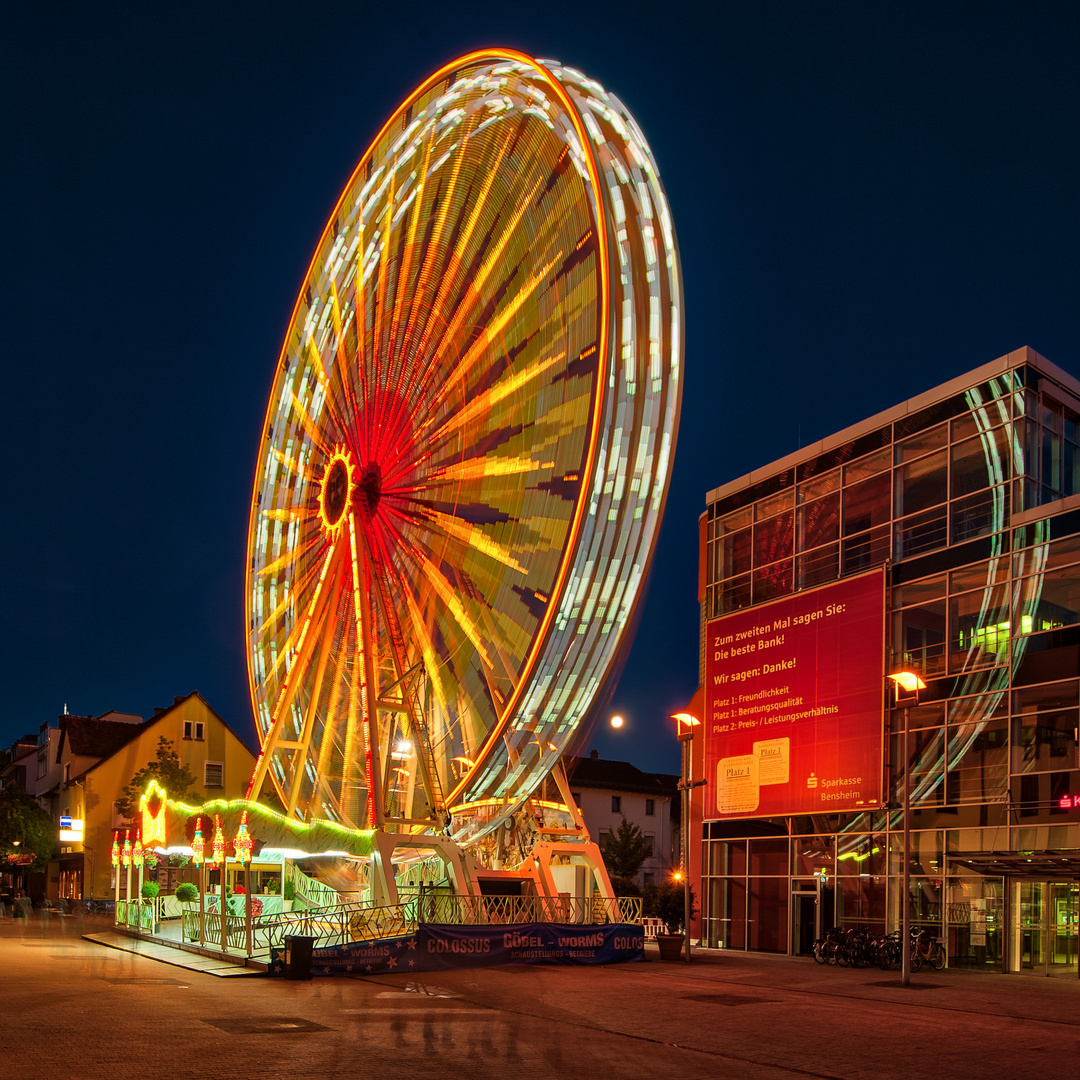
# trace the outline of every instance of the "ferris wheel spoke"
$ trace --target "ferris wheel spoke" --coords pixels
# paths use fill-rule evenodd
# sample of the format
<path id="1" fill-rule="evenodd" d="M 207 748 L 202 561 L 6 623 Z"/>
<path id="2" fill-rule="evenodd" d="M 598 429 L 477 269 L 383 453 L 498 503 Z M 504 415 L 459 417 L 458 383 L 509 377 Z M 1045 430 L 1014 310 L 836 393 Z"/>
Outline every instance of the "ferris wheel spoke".
<path id="1" fill-rule="evenodd" d="M 355 677 L 351 695 L 347 744 L 354 756 L 358 737 L 362 740 L 368 798 L 367 820 L 376 827 L 381 827 L 384 817 L 379 756 L 379 734 L 376 727 L 376 711 L 373 706 L 378 691 L 373 660 L 373 636 L 371 631 L 370 592 L 370 565 L 365 565 L 362 569 L 358 556 L 358 531 L 354 513 L 348 514 L 348 529 L 353 587 L 353 599 L 358 659 L 353 665 Z M 352 760 L 347 753 L 346 760 Z"/>
<path id="2" fill-rule="evenodd" d="M 485 256 L 483 261 L 467 288 L 466 292 L 443 334 L 443 341 L 454 340 L 482 300 L 484 287 L 492 273 L 497 267 L 503 269 L 502 257 L 507 246 L 514 235 L 522 219 L 534 200 L 543 178 L 538 176 L 531 189 L 523 194 L 499 236 Z"/>
<path id="3" fill-rule="evenodd" d="M 400 595 L 407 586 L 403 580 L 391 580 L 394 574 L 387 544 L 376 534 L 374 538 L 375 545 L 381 549 L 380 556 L 373 564 L 377 571 L 375 575 L 375 594 L 390 643 L 390 652 L 396 684 L 400 684 L 401 705 L 411 728 L 415 751 L 415 760 L 429 805 L 433 812 L 441 811 L 443 802 L 437 779 L 437 772 L 434 768 L 434 755 L 430 743 L 426 724 L 414 696 L 405 684 L 409 674 L 415 667 L 407 668 L 402 630 L 395 611 L 390 601 L 390 595 Z M 389 768 L 390 756 L 388 752 L 387 759 Z"/>
<path id="4" fill-rule="evenodd" d="M 410 300 L 414 258 L 416 254 L 416 239 L 424 197 L 431 152 L 435 134 L 432 126 L 425 148 L 423 161 L 419 172 L 415 190 L 411 196 L 413 200 L 408 228 L 404 242 L 401 267 L 396 281 L 394 307 L 390 327 L 390 341 L 394 356 L 403 356 L 403 338 L 407 332 L 409 321 L 404 311 Z"/>
<path id="5" fill-rule="evenodd" d="M 318 580 L 303 618 L 296 623 L 293 629 L 297 631 L 295 649 L 290 648 L 291 635 L 279 653 L 279 660 L 292 652 L 293 662 L 287 667 L 284 681 L 278 692 L 263 742 L 263 748 L 249 789 L 257 796 L 273 756 L 278 749 L 298 749 L 295 745 L 287 745 L 287 740 L 282 740 L 282 728 L 295 694 L 302 680 L 310 654 L 319 635 L 322 619 L 329 606 L 318 602 L 323 594 L 328 572 L 334 562 L 339 545 L 331 544 L 324 559 Z M 316 623 L 314 633 L 311 632 L 313 619 Z"/>
<path id="6" fill-rule="evenodd" d="M 299 766 L 293 769 L 286 812 L 290 817 L 295 811 L 302 789 L 307 786 L 307 778 L 302 763 L 306 760 L 318 719 L 318 704 L 321 698 L 323 683 L 334 638 L 334 634 L 325 632 L 321 635 L 321 643 L 313 682 L 304 715 L 303 725 L 294 757 Z M 331 601 L 323 606 L 322 624 L 325 625 L 330 613 L 336 606 L 336 594 Z M 340 568 L 338 568 L 330 588 L 336 593 L 340 591 Z"/>
<path id="7" fill-rule="evenodd" d="M 484 178 L 475 199 L 471 203 L 472 211 L 457 237 L 457 242 L 451 251 L 441 272 L 440 286 L 434 304 L 436 310 L 444 310 L 452 289 L 458 285 L 458 275 L 466 264 L 465 255 L 486 204 L 492 186 L 498 174 L 498 168 L 507 152 L 519 133 L 519 129 L 513 127 L 507 134 Z M 419 343 L 418 352 L 422 354 L 428 353 L 428 341 L 426 337 Z M 466 198 L 464 206 L 470 205 Z"/>
<path id="8" fill-rule="evenodd" d="M 341 693 L 346 684 L 349 655 L 345 648 L 338 648 L 332 660 L 333 669 L 330 694 L 324 715 L 323 726 L 316 768 L 316 782 L 312 798 L 313 804 L 321 808 L 326 800 L 330 800 L 337 821 L 344 821 L 340 798 L 335 794 L 331 766 L 336 754 L 341 754 L 343 734 L 340 721 Z M 345 573 L 339 573 L 339 594 L 334 613 L 334 622 L 348 621 L 349 602 L 349 589 L 344 587 Z M 328 633 L 326 637 L 336 641 L 336 633 Z"/>
<path id="9" fill-rule="evenodd" d="M 481 331 L 478 337 L 434 396 L 431 411 L 438 408 L 445 400 L 448 394 L 466 379 L 491 345 L 515 316 L 526 301 L 530 299 L 563 255 L 560 250 L 553 260 L 546 263 L 536 272 L 528 276 L 514 295 Z"/>
<path id="10" fill-rule="evenodd" d="M 426 298 L 430 295 L 430 286 L 432 275 L 437 273 L 436 268 L 450 209 L 455 205 L 455 197 L 471 135 L 476 119 L 475 114 L 469 120 L 447 180 L 445 193 L 440 183 L 436 190 L 436 204 L 433 208 L 434 220 L 416 290 L 419 297 Z M 430 356 L 427 346 L 429 328 L 439 309 L 436 295 L 427 309 L 423 325 L 408 337 L 403 355 Z M 443 283 L 443 274 L 438 271 L 439 288 Z M 420 334 L 419 342 L 414 341 L 416 331 Z M 417 365 L 417 374 L 419 374 L 421 365 Z"/>

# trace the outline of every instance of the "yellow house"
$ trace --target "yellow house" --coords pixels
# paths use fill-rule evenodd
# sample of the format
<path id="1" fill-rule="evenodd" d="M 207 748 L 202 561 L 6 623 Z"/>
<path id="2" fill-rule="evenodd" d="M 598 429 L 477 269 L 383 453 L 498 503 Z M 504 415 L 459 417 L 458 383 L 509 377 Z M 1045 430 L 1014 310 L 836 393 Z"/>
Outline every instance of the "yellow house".
<path id="1" fill-rule="evenodd" d="M 59 828 L 62 817 L 72 819 L 76 829 L 61 833 L 59 855 L 48 867 L 48 898 L 54 901 L 59 898 L 108 899 L 114 895 L 110 854 L 114 829 L 123 829 L 130 824 L 118 815 L 113 805 L 136 772 L 156 760 L 160 737 L 170 740 L 183 765 L 187 765 L 197 780 L 185 798 L 192 803 L 211 798 L 237 798 L 244 795 L 254 768 L 255 755 L 197 691 L 179 698 L 147 720 L 129 714 L 107 713 L 99 717 L 61 716 L 57 761 L 63 768 L 63 777 L 51 800 Z M 76 823 L 83 821 L 81 842 Z"/>

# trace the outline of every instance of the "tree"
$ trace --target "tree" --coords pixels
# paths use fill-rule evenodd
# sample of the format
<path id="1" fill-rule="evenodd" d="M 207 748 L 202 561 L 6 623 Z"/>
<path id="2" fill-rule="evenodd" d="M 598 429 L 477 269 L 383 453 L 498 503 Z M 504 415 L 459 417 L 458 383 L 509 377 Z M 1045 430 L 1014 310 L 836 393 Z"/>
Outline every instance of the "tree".
<path id="1" fill-rule="evenodd" d="M 55 822 L 28 793 L 13 785 L 0 790 L 0 855 L 8 866 L 8 857 L 24 859 L 32 855 L 32 861 L 24 864 L 27 871 L 42 871 L 56 853 L 58 846 L 58 836 Z"/>
<path id="2" fill-rule="evenodd" d="M 156 779 L 171 799 L 182 799 L 196 782 L 196 778 L 187 765 L 181 765 L 180 759 L 172 741 L 162 735 L 158 741 L 155 759 L 136 772 L 123 790 L 121 797 L 114 802 L 117 812 L 128 820 L 134 819 L 139 810 L 139 802 L 150 779 Z"/>
<path id="3" fill-rule="evenodd" d="M 606 866 L 610 874 L 625 878 L 634 878 L 640 870 L 645 860 L 650 855 L 649 844 L 639 826 L 629 822 L 624 816 L 616 832 L 608 834 L 600 848 Z"/>
<path id="4" fill-rule="evenodd" d="M 677 934 L 685 932 L 685 893 L 682 881 L 671 878 L 663 882 L 658 886 L 649 886 L 644 891 L 642 915 L 657 917 L 664 923 L 668 934 Z M 696 897 L 692 885 L 690 889 L 691 917 L 697 913 Z"/>

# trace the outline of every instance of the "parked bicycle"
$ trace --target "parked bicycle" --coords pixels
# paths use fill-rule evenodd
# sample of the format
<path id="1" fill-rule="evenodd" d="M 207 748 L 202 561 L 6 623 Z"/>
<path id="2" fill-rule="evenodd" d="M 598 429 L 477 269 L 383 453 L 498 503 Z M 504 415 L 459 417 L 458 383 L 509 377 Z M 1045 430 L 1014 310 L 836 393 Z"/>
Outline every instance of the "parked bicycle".
<path id="1" fill-rule="evenodd" d="M 883 970 L 899 967 L 902 959 L 900 930 L 872 938 L 867 928 L 863 927 L 843 929 L 834 926 L 813 943 L 813 957 L 818 964 L 833 964 L 846 967 L 863 967 L 875 964 Z M 946 954 L 943 942 L 927 930 L 912 930 L 909 943 L 912 970 L 918 970 L 925 963 L 934 970 L 942 970 L 946 962 Z"/>
<path id="2" fill-rule="evenodd" d="M 924 963 L 928 964 L 933 970 L 940 971 L 946 966 L 946 954 L 943 942 L 929 931 L 924 930 L 919 932 L 912 932 L 911 951 L 911 967 L 912 971 L 918 971 Z"/>

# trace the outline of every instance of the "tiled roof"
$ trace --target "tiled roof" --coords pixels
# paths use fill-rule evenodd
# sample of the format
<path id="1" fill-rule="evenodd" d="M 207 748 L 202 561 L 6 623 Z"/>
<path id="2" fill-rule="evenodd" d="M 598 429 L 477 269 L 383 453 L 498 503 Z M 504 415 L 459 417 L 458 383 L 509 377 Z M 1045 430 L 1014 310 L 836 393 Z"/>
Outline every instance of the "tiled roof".
<path id="1" fill-rule="evenodd" d="M 674 797 L 677 793 L 678 775 L 643 772 L 629 762 L 606 760 L 588 757 L 577 757 L 567 760 L 567 775 L 571 786 L 643 793 Z"/>
<path id="2" fill-rule="evenodd" d="M 146 724 L 118 722 L 89 717 L 66 715 L 60 718 L 61 737 L 58 743 L 57 762 L 61 760 L 65 743 L 72 755 L 102 759 L 110 756 L 140 734 Z"/>

